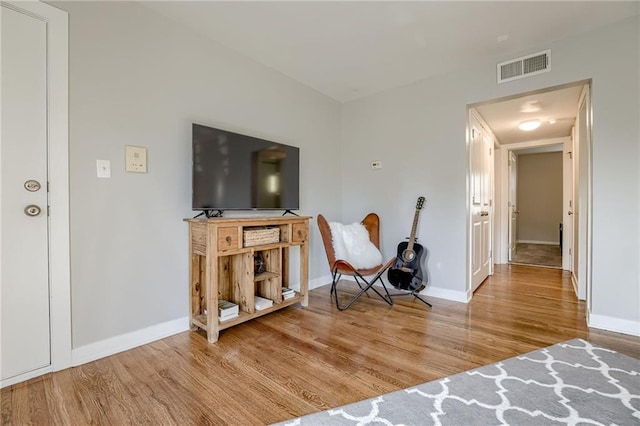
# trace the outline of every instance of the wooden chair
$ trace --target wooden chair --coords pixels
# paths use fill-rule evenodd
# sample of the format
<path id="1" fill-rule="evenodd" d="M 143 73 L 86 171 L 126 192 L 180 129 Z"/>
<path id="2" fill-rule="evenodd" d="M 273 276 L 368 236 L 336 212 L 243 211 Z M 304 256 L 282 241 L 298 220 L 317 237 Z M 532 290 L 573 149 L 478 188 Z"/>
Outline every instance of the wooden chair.
<path id="1" fill-rule="evenodd" d="M 317 219 L 318 226 L 320 231 L 332 276 L 331 294 L 335 296 L 336 307 L 341 311 L 348 309 L 357 299 L 371 289 L 389 305 L 394 305 L 391 296 L 382 278 L 382 274 L 393 265 L 395 258 L 391 258 L 386 264 L 382 264 L 368 269 L 357 269 L 344 259 L 336 259 L 332 240 L 332 236 L 330 227 L 324 216 L 320 214 Z M 360 289 L 360 291 L 348 301 L 346 305 L 340 306 L 339 302 L 337 285 L 342 275 L 353 276 Z M 378 215 L 374 213 L 369 213 L 361 222 L 365 227 L 369 233 L 370 240 L 379 250 L 379 229 L 380 221 Z M 385 295 L 380 292 L 373 286 L 377 281 L 381 282 Z M 364 277 L 374 276 L 368 280 Z"/>

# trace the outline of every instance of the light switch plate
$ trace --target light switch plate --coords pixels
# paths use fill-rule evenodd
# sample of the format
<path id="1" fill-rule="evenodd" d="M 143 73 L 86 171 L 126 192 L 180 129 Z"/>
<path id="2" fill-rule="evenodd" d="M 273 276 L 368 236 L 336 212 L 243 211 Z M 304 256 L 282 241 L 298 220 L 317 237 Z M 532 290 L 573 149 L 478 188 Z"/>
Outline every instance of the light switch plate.
<path id="1" fill-rule="evenodd" d="M 110 160 L 96 160 L 97 172 L 97 177 L 100 178 L 111 178 L 111 171 Z"/>
<path id="2" fill-rule="evenodd" d="M 143 173 L 147 173 L 147 150 L 145 147 L 131 146 L 126 145 L 125 148 L 125 170 L 128 172 Z"/>

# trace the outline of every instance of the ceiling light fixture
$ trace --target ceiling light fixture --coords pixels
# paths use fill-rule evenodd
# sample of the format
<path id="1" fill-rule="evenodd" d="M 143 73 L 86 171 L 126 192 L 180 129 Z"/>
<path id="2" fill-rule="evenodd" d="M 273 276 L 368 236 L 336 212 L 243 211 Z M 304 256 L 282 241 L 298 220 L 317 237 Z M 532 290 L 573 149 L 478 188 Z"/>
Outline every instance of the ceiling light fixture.
<path id="1" fill-rule="evenodd" d="M 538 120 L 528 120 L 530 121 L 525 121 L 519 124 L 519 129 L 523 131 L 531 131 L 536 129 L 541 126 L 541 122 Z"/>

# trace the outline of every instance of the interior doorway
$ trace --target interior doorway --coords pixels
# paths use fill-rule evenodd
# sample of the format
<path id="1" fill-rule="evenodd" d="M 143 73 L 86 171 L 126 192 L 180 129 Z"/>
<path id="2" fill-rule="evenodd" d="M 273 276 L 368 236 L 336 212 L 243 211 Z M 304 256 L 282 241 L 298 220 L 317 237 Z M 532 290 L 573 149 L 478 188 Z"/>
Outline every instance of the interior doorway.
<path id="1" fill-rule="evenodd" d="M 509 224 L 509 263 L 513 263 L 562 269 L 563 187 L 563 144 L 557 144 L 523 150 L 510 150 L 509 163 L 509 196 L 508 205 L 510 213 Z"/>
<path id="2" fill-rule="evenodd" d="M 576 295 L 585 300 L 590 278 L 590 211 L 591 207 L 590 192 L 591 118 L 590 79 L 577 82 L 470 105 L 470 109 L 476 112 L 495 136 L 494 192 L 492 196 L 493 207 L 492 242 L 494 263 L 503 264 L 511 262 L 526 263 L 518 261 L 518 252 L 530 248 L 545 249 L 544 245 L 553 246 L 553 253 L 541 254 L 548 260 L 537 263 L 543 266 L 552 266 L 570 271 Z M 530 185 L 541 193 L 533 207 L 540 207 L 551 198 L 555 199 L 551 219 L 541 221 L 541 210 L 533 214 L 528 226 L 540 227 L 542 222 L 546 222 L 542 234 L 528 234 L 523 225 L 521 202 L 517 197 L 523 188 L 518 189 L 518 159 L 538 160 L 548 156 L 555 165 L 554 197 L 550 196 L 546 175 L 533 179 Z M 545 265 L 551 256 L 556 258 L 551 265 Z M 528 130 L 521 130 L 520 125 L 534 126 Z M 510 160 L 514 166 L 510 169 Z"/>

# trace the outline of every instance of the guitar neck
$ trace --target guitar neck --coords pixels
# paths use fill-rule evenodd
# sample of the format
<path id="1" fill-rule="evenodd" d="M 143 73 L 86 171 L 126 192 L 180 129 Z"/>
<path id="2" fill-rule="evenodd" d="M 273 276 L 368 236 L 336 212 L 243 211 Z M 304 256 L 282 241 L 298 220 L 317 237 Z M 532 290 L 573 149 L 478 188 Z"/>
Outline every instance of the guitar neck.
<path id="1" fill-rule="evenodd" d="M 416 209 L 412 226 L 412 228 L 409 241 L 407 248 L 410 252 L 413 248 L 415 243 L 415 236 L 417 228 L 418 220 L 419 215 L 420 211 L 419 209 Z"/>

